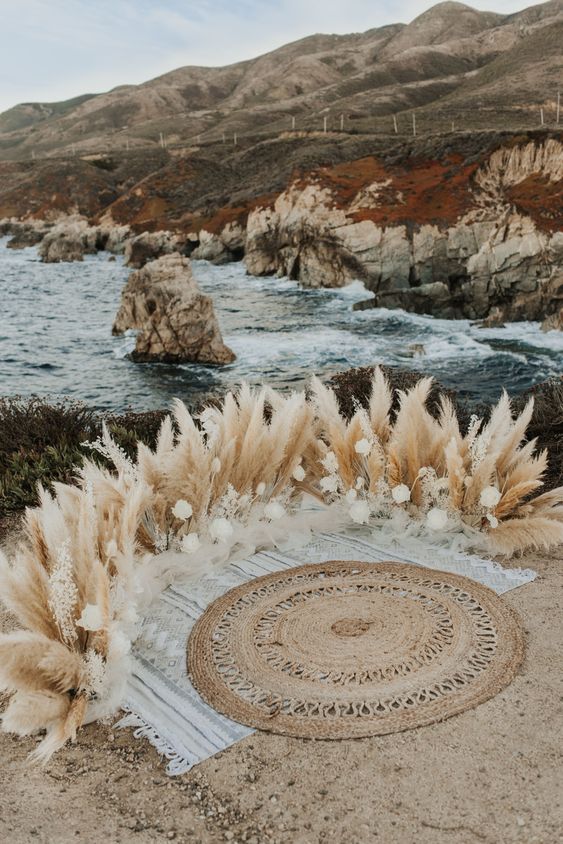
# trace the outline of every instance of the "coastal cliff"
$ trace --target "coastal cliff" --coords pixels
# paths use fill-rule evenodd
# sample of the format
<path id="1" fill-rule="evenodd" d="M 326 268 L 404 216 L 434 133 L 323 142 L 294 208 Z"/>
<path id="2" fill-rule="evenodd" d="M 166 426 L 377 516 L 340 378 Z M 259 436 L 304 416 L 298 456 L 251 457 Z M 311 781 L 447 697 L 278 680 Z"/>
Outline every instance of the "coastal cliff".
<path id="1" fill-rule="evenodd" d="M 233 158 L 228 165 L 196 156 L 169 161 L 92 215 L 83 214 L 82 223 L 66 216 L 54 228 L 46 197 L 27 194 L 34 207 L 42 206 L 44 213 L 23 213 L 3 227 L 16 235 L 14 245 L 43 237 L 40 249 L 44 260 L 71 260 L 88 251 L 104 248 L 124 252 L 126 263 L 135 268 L 171 252 L 219 263 L 243 259 L 250 275 L 284 275 L 309 287 L 339 287 L 360 278 L 374 297 L 360 307 L 382 306 L 452 318 L 486 319 L 490 322 L 521 319 L 544 320 L 549 328 L 560 324 L 563 301 L 563 133 L 546 130 L 519 134 L 473 133 L 423 138 L 395 144 L 363 139 L 280 139 Z"/>
<path id="2" fill-rule="evenodd" d="M 563 144 L 552 139 L 541 145 L 532 144 L 499 149 L 480 167 L 455 168 L 456 161 L 444 161 L 434 174 L 428 162 L 420 162 L 404 173 L 386 173 L 373 159 L 335 168 L 322 169 L 293 181 L 271 206 L 252 211 L 247 219 L 244 262 L 252 275 L 283 274 L 311 287 L 339 287 L 359 277 L 375 295 L 370 306 L 400 307 L 406 310 L 448 317 L 484 318 L 494 310 L 499 319 L 543 319 L 563 304 L 563 218 Z M 357 174 L 371 171 L 371 180 L 358 185 Z M 539 209 L 532 204 L 537 192 L 545 196 Z"/>

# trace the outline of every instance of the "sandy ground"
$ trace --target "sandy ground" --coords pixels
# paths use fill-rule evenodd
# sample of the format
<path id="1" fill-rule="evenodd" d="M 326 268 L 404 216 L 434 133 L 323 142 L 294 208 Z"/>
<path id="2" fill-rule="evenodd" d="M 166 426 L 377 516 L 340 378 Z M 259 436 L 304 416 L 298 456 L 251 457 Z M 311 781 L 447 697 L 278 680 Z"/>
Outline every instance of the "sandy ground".
<path id="1" fill-rule="evenodd" d="M 44 770 L 28 766 L 25 757 L 35 742 L 0 735 L 0 841 L 15 844 L 23 842 L 137 842 L 232 842 L 313 844 L 317 842 L 403 844 L 511 844 L 554 844 L 563 840 L 563 685 L 561 676 L 563 580 L 562 554 L 524 557 L 513 564 L 535 567 L 540 574 L 536 581 L 503 596 L 519 612 L 527 637 L 527 653 L 523 670 L 506 691 L 479 707 L 438 725 L 384 737 L 334 742 L 316 742 L 257 733 L 180 777 L 167 778 L 161 758 L 146 740 L 136 740 L 130 731 L 93 725 L 81 731 L 78 742 L 58 753 Z"/>

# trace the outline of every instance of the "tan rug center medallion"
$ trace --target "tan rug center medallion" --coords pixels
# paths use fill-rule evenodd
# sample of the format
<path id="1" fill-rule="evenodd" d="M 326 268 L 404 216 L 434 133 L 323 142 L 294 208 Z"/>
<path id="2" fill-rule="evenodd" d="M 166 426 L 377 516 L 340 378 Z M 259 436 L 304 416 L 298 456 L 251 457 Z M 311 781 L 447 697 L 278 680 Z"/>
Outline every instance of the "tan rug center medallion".
<path id="1" fill-rule="evenodd" d="M 287 735 L 332 739 L 390 733 L 436 722 L 475 706 L 497 694 L 515 675 L 523 657 L 523 635 L 515 614 L 492 590 L 464 577 L 405 564 L 346 562 L 337 561 L 298 567 L 260 577 L 234 589 L 214 601 L 196 623 L 188 643 L 188 669 L 192 682 L 203 698 L 219 712 L 246 725 Z"/>

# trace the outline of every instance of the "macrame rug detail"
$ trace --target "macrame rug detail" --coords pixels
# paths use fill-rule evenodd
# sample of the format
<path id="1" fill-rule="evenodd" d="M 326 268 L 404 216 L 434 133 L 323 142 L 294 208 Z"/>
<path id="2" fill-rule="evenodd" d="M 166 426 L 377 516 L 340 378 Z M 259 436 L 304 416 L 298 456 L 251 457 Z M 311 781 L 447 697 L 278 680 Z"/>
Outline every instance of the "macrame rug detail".
<path id="1" fill-rule="evenodd" d="M 388 538 L 376 537 L 364 528 L 347 533 L 317 534 L 309 544 L 280 551 L 274 550 L 257 553 L 246 559 L 233 561 L 227 566 L 190 583 L 172 585 L 159 597 L 144 618 L 132 652 L 133 670 L 127 686 L 126 715 L 119 725 L 134 727 L 136 736 L 147 738 L 168 761 L 167 772 L 172 775 L 180 774 L 252 733 L 252 729 L 225 716 L 204 701 L 193 686 L 186 671 L 186 641 L 198 619 L 212 602 L 232 589 L 264 575 L 291 570 L 303 563 L 317 563 L 332 559 L 377 562 L 388 560 L 418 564 L 423 575 L 434 574 L 436 569 L 463 575 L 501 594 L 534 580 L 536 574 L 532 570 L 508 569 L 488 560 L 447 549 L 428 547 L 418 542 L 410 548 L 407 536 L 399 547 Z"/>
<path id="2" fill-rule="evenodd" d="M 461 576 L 428 571 L 406 564 L 333 561 L 267 575 L 232 590 L 215 601 L 196 623 L 188 644 L 188 668 L 193 684 L 208 703 L 230 718 L 256 728 L 299 737 L 334 739 L 381 734 L 409 729 L 443 720 L 488 700 L 508 684 L 517 671 L 523 655 L 523 637 L 514 613 L 492 591 Z"/>

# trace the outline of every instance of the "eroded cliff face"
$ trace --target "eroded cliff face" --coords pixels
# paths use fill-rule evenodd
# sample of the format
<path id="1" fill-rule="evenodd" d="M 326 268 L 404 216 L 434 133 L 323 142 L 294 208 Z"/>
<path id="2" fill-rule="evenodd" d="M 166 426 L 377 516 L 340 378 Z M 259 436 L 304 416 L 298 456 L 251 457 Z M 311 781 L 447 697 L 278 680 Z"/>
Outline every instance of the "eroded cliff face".
<path id="1" fill-rule="evenodd" d="M 195 156 L 166 163 L 125 190 L 120 198 L 91 216 L 60 218 L 57 202 L 52 208 L 42 180 L 35 185 L 34 202 L 43 210 L 39 216 L 20 215 L 19 225 L 10 219 L 0 230 L 15 234 L 14 247 L 45 238 L 41 248 L 45 260 L 79 260 L 83 253 L 100 248 L 125 252 L 126 263 L 136 268 L 172 251 L 218 263 L 244 258 L 249 273 L 287 275 L 306 286 L 342 286 L 359 277 L 375 295 L 369 303 L 450 317 L 510 319 L 542 319 L 558 312 L 563 268 L 563 134 L 548 130 L 517 135 L 496 133 L 421 137 L 409 142 L 362 139 L 341 141 L 305 138 L 264 143 L 224 163 Z M 81 176 L 99 178 L 99 168 L 88 167 Z"/>
<path id="2" fill-rule="evenodd" d="M 294 181 L 270 206 L 250 212 L 246 228 L 245 261 L 250 274 L 285 274 L 307 286 L 341 286 L 358 277 L 376 294 L 370 304 L 450 317 L 483 318 L 494 309 L 499 319 L 523 318 L 540 319 L 557 307 L 563 263 L 563 144 L 553 139 L 541 145 L 531 143 L 495 151 L 482 166 L 461 168 L 452 160 L 433 167 L 415 161 L 410 169 L 384 178 L 373 162 L 364 162 L 364 171 L 379 177 L 358 187 L 358 162 L 323 170 Z"/>

